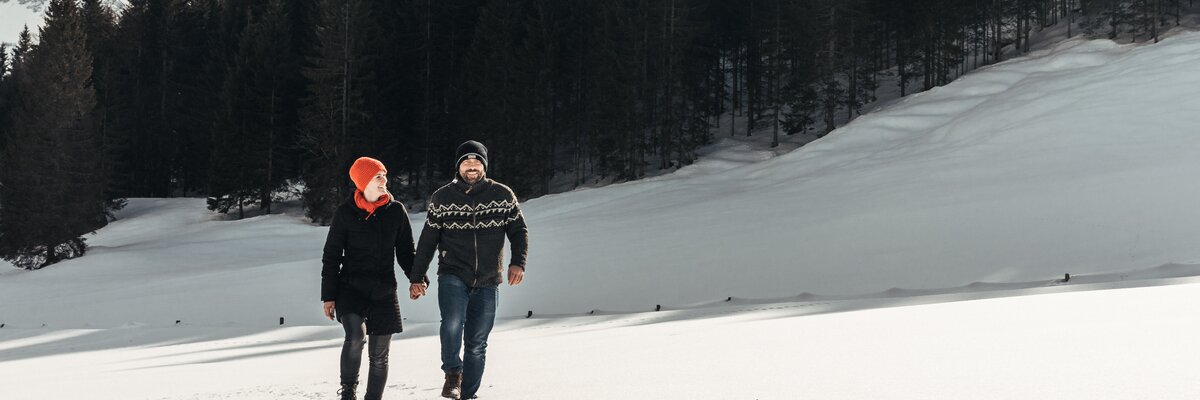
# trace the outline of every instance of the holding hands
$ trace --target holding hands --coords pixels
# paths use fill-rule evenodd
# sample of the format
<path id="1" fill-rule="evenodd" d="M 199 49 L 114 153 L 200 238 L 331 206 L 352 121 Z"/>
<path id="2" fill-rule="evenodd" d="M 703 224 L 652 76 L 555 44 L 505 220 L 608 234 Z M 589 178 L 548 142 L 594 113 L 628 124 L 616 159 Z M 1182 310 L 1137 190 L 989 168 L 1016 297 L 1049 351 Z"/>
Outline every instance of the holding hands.
<path id="1" fill-rule="evenodd" d="M 519 284 L 523 281 L 524 273 L 524 267 L 519 265 L 510 265 L 508 271 L 507 278 L 509 284 L 514 286 Z M 429 284 L 423 283 L 411 283 L 409 289 L 409 296 L 411 300 L 416 300 L 425 295 Z M 327 305 L 327 310 L 333 308 L 330 301 Z M 331 315 L 328 311 L 326 314 Z"/>
<path id="2" fill-rule="evenodd" d="M 420 297 L 425 295 L 428 285 L 424 283 L 411 283 L 409 293 L 411 300 L 416 300 Z"/>

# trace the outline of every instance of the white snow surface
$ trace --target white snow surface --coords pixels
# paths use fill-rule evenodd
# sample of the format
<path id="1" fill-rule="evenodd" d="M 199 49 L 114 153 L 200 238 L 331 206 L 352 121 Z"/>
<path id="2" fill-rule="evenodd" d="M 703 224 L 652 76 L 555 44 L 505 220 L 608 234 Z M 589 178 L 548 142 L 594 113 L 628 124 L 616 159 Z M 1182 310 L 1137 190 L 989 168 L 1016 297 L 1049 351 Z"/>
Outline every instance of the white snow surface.
<path id="1" fill-rule="evenodd" d="M 526 283 L 501 289 L 500 320 L 491 340 L 481 398 L 510 399 L 804 399 L 1190 399 L 1200 392 L 1200 323 L 1188 308 L 1200 289 L 1200 32 L 1176 32 L 1157 44 L 1120 45 L 1104 40 L 1069 39 L 1042 51 L 973 72 L 944 87 L 897 100 L 798 150 L 779 156 L 727 138 L 708 148 L 698 163 L 655 178 L 541 197 L 521 204 L 531 231 Z M 88 238 L 89 255 L 31 273 L 6 267 L 0 279 L 0 399 L 333 399 L 342 328 L 320 316 L 318 259 L 326 231 L 292 212 L 231 221 L 206 212 L 203 199 L 133 199 L 117 221 Z M 438 399 L 439 387 L 436 284 L 425 299 L 401 301 L 407 330 L 393 339 L 388 398 Z M 413 214 L 417 234 L 425 214 Z"/>

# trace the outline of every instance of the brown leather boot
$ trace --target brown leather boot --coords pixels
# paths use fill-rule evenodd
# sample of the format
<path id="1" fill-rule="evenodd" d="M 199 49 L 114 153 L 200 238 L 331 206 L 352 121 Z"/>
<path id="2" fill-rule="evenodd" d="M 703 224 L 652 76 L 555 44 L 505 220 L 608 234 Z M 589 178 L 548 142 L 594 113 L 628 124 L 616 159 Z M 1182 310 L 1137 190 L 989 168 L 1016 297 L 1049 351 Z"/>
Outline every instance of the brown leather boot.
<path id="1" fill-rule="evenodd" d="M 443 397 L 453 399 L 459 399 L 461 391 L 461 386 L 463 377 L 461 371 L 446 373 L 445 381 L 441 395 Z"/>

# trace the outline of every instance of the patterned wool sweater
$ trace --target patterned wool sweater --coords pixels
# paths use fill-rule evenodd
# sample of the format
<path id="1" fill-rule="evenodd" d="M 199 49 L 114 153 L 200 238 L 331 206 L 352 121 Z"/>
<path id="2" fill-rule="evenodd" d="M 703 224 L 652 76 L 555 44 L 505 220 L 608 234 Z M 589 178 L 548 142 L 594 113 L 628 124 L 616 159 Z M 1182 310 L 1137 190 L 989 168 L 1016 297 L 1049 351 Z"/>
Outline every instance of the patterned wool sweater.
<path id="1" fill-rule="evenodd" d="M 528 247 L 528 230 L 515 195 L 509 187 L 486 178 L 472 186 L 458 179 L 434 191 L 428 207 L 427 220 L 418 241 L 413 268 L 408 276 L 411 283 L 427 282 L 426 274 L 436 248 L 438 256 L 438 275 L 453 274 L 472 287 L 490 287 L 499 285 L 503 280 L 504 243 L 506 235 L 511 245 L 511 265 L 525 266 Z"/>

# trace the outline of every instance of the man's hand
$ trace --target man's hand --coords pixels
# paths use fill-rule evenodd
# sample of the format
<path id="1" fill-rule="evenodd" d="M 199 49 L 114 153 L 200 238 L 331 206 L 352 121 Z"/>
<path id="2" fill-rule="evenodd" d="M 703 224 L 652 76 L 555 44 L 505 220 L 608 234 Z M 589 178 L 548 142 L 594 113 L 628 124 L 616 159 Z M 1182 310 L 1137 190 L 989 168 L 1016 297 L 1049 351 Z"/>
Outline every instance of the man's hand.
<path id="1" fill-rule="evenodd" d="M 335 301 L 325 301 L 323 305 L 323 311 L 325 316 L 331 320 L 335 320 L 334 311 L 335 313 Z"/>
<path id="2" fill-rule="evenodd" d="M 508 282 L 510 286 L 514 286 L 519 284 L 523 281 L 524 271 L 524 267 L 519 265 L 510 265 L 508 271 Z"/>
<path id="3" fill-rule="evenodd" d="M 422 296 L 426 294 L 427 284 L 423 283 L 411 283 L 410 286 L 410 299 L 415 300 Z"/>

